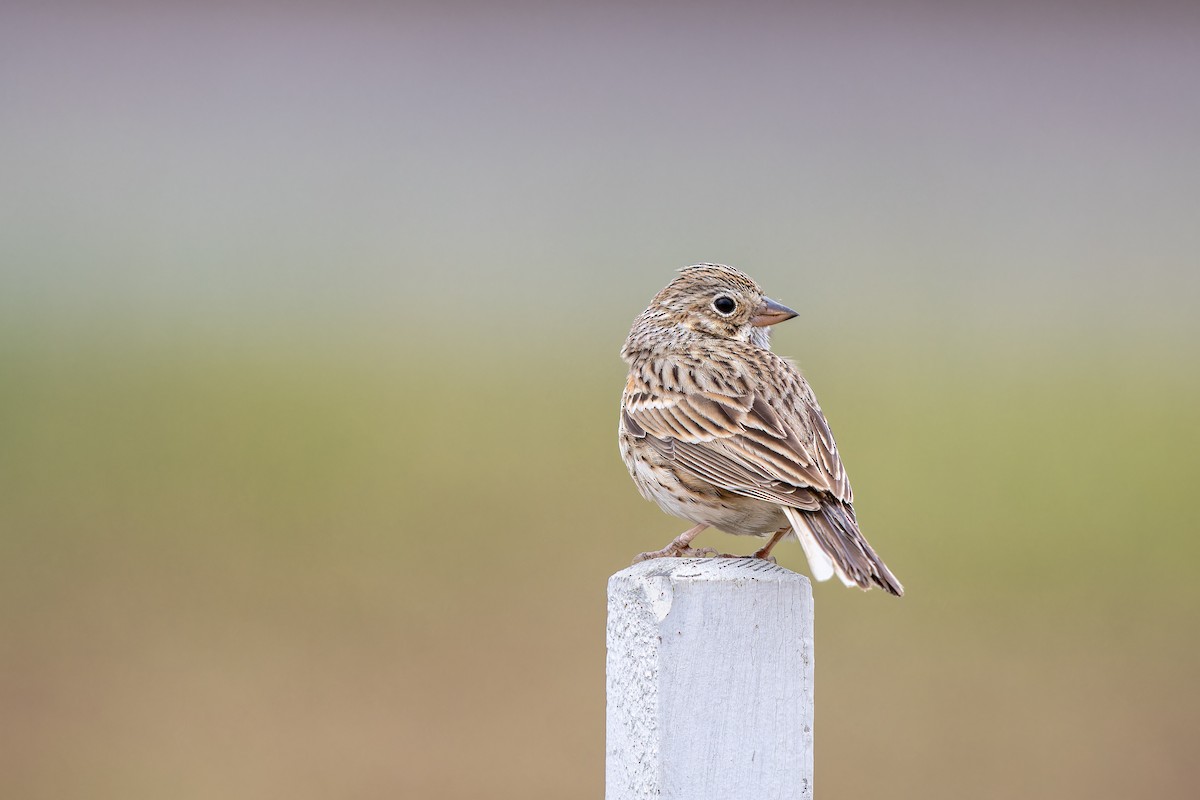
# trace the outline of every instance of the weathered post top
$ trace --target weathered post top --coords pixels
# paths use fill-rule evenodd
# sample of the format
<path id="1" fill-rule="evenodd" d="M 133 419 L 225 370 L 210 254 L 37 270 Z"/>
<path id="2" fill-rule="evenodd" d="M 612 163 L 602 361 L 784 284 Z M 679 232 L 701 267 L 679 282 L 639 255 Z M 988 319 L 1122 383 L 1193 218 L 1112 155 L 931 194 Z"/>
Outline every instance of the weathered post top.
<path id="1" fill-rule="evenodd" d="M 640 563 L 611 576 L 608 587 L 606 800 L 640 800 L 659 797 L 681 800 L 812 798 L 813 648 L 813 603 L 809 579 L 774 564 L 754 559 L 713 558 L 697 559 L 662 558 Z"/>

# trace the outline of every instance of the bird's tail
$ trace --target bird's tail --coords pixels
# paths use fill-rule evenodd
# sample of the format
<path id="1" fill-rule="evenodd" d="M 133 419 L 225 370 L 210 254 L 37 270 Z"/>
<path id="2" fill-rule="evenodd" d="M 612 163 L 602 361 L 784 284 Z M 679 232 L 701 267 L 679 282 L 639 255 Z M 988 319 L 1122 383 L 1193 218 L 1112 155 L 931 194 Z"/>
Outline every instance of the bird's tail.
<path id="1" fill-rule="evenodd" d="M 859 530 L 852 507 L 835 500 L 823 502 L 819 510 L 811 511 L 787 507 L 783 509 L 807 557 L 814 578 L 820 581 L 827 580 L 836 573 L 844 584 L 868 589 L 875 585 L 896 596 L 903 595 L 903 587 L 871 547 Z"/>

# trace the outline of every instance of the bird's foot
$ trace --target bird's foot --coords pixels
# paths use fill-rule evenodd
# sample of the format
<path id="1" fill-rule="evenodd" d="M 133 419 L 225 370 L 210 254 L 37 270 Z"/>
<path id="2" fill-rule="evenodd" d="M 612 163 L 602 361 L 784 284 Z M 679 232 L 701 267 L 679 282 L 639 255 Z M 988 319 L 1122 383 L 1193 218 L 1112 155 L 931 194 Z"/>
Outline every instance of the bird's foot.
<path id="1" fill-rule="evenodd" d="M 641 553 L 635 557 L 632 563 L 636 564 L 648 560 L 667 557 L 697 558 L 718 557 L 721 555 L 717 551 L 711 548 L 693 548 L 687 545 L 680 545 L 673 542 L 660 550 Z"/>
<path id="2" fill-rule="evenodd" d="M 759 550 L 752 554 L 746 555 L 721 553 L 716 556 L 722 558 L 753 559 L 763 560 L 774 564 L 778 563 L 774 556 Z"/>

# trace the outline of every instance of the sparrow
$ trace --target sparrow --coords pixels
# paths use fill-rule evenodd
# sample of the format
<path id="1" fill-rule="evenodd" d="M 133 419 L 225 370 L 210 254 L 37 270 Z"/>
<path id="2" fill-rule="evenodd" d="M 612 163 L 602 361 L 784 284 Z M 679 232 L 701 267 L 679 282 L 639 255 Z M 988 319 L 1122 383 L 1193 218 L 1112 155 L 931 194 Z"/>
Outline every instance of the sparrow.
<path id="1" fill-rule="evenodd" d="M 622 397 L 618 431 L 621 456 L 641 494 L 666 512 L 695 524 L 660 550 L 639 554 L 633 563 L 652 558 L 715 555 L 714 550 L 692 548 L 691 542 L 709 526 L 736 535 L 771 537 L 751 558 L 770 559 L 772 550 L 784 537 L 798 538 L 814 578 L 822 582 L 836 575 L 846 586 L 879 587 L 890 594 L 902 596 L 903 587 L 861 534 L 854 511 L 851 486 L 832 434 L 812 389 L 793 362 L 770 351 L 770 327 L 797 316 L 796 312 L 765 296 L 758 284 L 738 269 L 717 263 L 684 267 L 635 320 L 620 354 L 631 368 Z"/>

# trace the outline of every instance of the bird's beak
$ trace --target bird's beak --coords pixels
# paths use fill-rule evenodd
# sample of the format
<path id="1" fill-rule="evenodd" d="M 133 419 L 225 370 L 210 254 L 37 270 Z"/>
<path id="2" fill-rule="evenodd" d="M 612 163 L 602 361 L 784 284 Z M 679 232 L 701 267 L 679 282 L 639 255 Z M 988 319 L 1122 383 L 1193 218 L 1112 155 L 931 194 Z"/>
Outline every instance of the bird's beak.
<path id="1" fill-rule="evenodd" d="M 768 298 L 764 298 L 764 302 L 750 319 L 750 325 L 757 327 L 770 326 L 787 320 L 797 316 L 797 312 Z"/>

